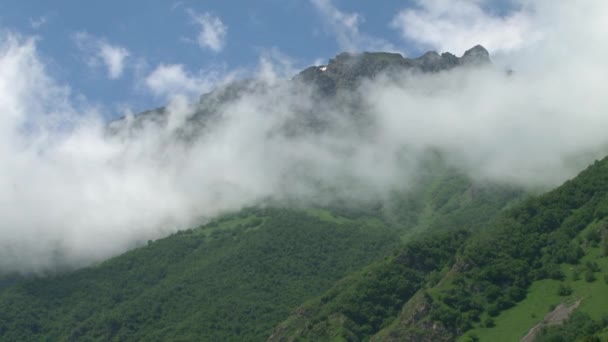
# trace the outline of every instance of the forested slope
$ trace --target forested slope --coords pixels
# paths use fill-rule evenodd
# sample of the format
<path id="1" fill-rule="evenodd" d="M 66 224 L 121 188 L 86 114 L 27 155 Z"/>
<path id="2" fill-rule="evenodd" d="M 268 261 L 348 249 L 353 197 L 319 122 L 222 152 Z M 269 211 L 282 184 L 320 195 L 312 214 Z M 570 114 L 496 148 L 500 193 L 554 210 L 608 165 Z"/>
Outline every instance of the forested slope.
<path id="1" fill-rule="evenodd" d="M 546 194 L 531 198 L 509 209 L 494 222 L 481 230 L 458 233 L 453 231 L 446 235 L 433 234 L 425 239 L 407 244 L 393 256 L 383 262 L 372 265 L 359 274 L 345 279 L 321 297 L 304 305 L 274 330 L 271 340 L 390 340 L 451 341 L 475 327 L 493 327 L 493 318 L 527 298 L 529 286 L 542 279 L 565 280 L 564 264 L 570 264 L 587 273 L 607 272 L 594 261 L 588 259 L 582 267 L 577 266 L 585 255 L 594 251 L 587 248 L 588 239 L 575 239 L 586 229 L 590 229 L 597 244 L 608 244 L 608 234 L 605 223 L 608 218 L 608 158 L 591 165 L 578 176 Z M 594 299 L 608 303 L 606 296 Z M 471 334 L 469 339 L 475 339 L 477 335 Z"/>

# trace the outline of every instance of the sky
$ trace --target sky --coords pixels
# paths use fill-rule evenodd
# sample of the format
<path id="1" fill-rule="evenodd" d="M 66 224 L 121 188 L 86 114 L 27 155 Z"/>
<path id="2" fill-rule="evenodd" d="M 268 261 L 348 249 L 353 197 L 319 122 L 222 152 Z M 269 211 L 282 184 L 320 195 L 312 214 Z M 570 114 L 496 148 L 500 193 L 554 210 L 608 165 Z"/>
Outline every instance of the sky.
<path id="1" fill-rule="evenodd" d="M 395 191 L 407 191 L 424 169 L 424 159 L 430 150 L 443 152 L 446 163 L 466 173 L 473 181 L 506 184 L 536 192 L 551 189 L 580 172 L 586 165 L 608 154 L 608 101 L 606 83 L 608 76 L 608 2 L 593 0 L 442 0 L 385 1 L 381 8 L 368 1 L 313 0 L 267 1 L 123 2 L 39 1 L 1 1 L 0 11 L 0 274 L 13 272 L 46 274 L 55 270 L 90 265 L 157 238 L 201 224 L 227 212 L 270 202 L 329 205 L 335 201 L 368 201 L 388 203 Z M 485 68 L 460 68 L 432 74 L 395 73 L 364 81 L 344 99 L 320 101 L 310 86 L 284 81 L 309 65 L 321 65 L 341 51 L 391 51 L 414 57 L 427 50 L 449 51 L 459 56 L 478 43 L 489 49 L 493 64 Z M 255 85 L 240 96 L 210 106 L 217 115 L 200 130 L 186 120 L 200 109 L 195 104 L 201 94 L 240 78 L 255 78 Z M 132 114 L 159 106 L 167 106 L 162 120 L 138 121 Z M 319 132 L 301 123 L 314 114 L 328 124 Z M 349 96 L 365 109 L 363 122 L 349 108 Z M 108 131 L 108 121 L 125 114 L 125 120 L 113 123 Z M 182 140 L 184 133 L 196 133 Z"/>
<path id="2" fill-rule="evenodd" d="M 165 105 L 167 101 L 164 91 L 146 86 L 145 78 L 160 66 L 182 66 L 171 70 L 192 75 L 209 75 L 210 81 L 190 84 L 191 93 L 206 92 L 227 74 L 240 70 L 239 77 L 246 77 L 263 56 L 280 56 L 288 61 L 292 73 L 311 65 L 327 63 L 328 59 L 343 51 L 390 50 L 415 57 L 430 49 L 447 48 L 436 42 L 420 42 L 407 36 L 403 29 L 409 20 L 404 16 L 407 9 L 434 11 L 423 2 L 387 0 L 380 5 L 369 1 L 320 0 L 269 0 L 249 1 L 221 0 L 193 1 L 121 1 L 85 2 L 77 0 L 46 1 L 42 0 L 5 0 L 0 3 L 0 29 L 36 38 L 38 52 L 45 63 L 50 74 L 60 82 L 70 86 L 74 97 L 83 97 L 87 101 L 104 108 L 104 113 L 109 119 L 122 116 L 126 110 L 137 112 Z M 506 0 L 476 4 L 497 16 L 508 15 L 509 8 L 520 6 L 507 5 Z M 440 5 L 442 1 L 426 2 Z"/>

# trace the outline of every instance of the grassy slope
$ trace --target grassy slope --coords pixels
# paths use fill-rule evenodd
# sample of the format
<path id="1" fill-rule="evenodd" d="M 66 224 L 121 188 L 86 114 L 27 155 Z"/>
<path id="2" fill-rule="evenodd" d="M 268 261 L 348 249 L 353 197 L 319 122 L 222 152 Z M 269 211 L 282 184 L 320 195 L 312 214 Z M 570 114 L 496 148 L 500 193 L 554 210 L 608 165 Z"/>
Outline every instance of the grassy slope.
<path id="1" fill-rule="evenodd" d="M 598 247 L 585 247 L 585 255 L 580 261 L 579 265 L 562 264 L 561 267 L 566 277 L 563 281 L 547 279 L 537 281 L 532 284 L 525 299 L 510 309 L 503 312 L 494 319 L 496 326 L 492 328 L 477 327 L 466 335 L 474 334 L 479 337 L 480 341 L 515 341 L 520 339 L 554 307 L 563 302 L 568 304 L 582 298 L 582 302 L 577 310 L 584 312 L 594 319 L 598 320 L 608 313 L 608 285 L 604 279 L 604 275 L 608 275 L 608 257 L 603 255 L 603 251 Z M 602 271 L 596 273 L 596 280 L 592 282 L 585 281 L 583 273 L 576 281 L 573 274 L 577 268 L 581 268 L 587 261 L 596 261 Z M 572 294 L 568 296 L 558 296 L 558 290 L 561 284 L 572 288 Z M 594 223 L 579 235 L 580 239 L 590 229 L 596 228 Z M 460 341 L 466 340 L 464 336 Z"/>

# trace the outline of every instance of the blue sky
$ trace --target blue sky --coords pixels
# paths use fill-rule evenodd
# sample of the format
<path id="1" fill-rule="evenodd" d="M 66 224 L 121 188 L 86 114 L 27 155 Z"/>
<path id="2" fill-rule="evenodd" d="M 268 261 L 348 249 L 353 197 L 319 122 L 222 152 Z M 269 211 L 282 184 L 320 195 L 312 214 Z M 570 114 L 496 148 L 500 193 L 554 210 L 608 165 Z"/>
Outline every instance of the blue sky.
<path id="1" fill-rule="evenodd" d="M 127 107 L 136 112 L 165 104 L 167 100 L 162 90 L 152 90 L 145 83 L 146 77 L 160 66 L 180 66 L 179 72 L 204 78 L 207 73 L 215 74 L 216 80 L 233 70 L 255 70 L 261 56 L 271 54 L 289 60 L 294 70 L 327 60 L 343 50 L 392 50 L 415 56 L 427 49 L 444 47 L 435 41 L 420 41 L 415 34 L 404 33 L 403 24 L 395 18 L 408 9 L 419 10 L 418 16 L 425 21 L 424 12 L 436 11 L 433 7 L 420 2 L 388 0 L 381 3 L 367 1 L 312 0 L 206 1 L 80 1 L 76 0 L 54 1 L 5 0 L 0 5 L 0 28 L 26 36 L 36 36 L 39 53 L 52 77 L 60 83 L 69 85 L 75 96 L 81 95 L 90 102 L 104 106 L 109 117 L 120 115 L 121 108 Z M 499 16 L 504 14 L 504 1 L 496 1 L 483 8 Z M 188 89 L 200 87 L 202 92 L 210 88 L 214 82 L 192 82 Z M 205 25 L 209 25 L 211 35 L 204 36 Z M 441 3 L 445 1 L 435 0 L 430 2 Z"/>

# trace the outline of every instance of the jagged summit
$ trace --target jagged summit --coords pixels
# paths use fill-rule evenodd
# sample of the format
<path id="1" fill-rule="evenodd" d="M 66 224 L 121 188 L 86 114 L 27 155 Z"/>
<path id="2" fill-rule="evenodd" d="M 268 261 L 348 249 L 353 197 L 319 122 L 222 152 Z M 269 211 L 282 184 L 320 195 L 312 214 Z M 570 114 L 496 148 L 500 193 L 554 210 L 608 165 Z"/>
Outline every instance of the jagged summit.
<path id="1" fill-rule="evenodd" d="M 329 60 L 327 65 L 308 67 L 293 77 L 293 82 L 300 82 L 306 85 L 313 85 L 321 96 L 330 97 L 334 95 L 340 90 L 349 91 L 354 89 L 365 79 L 372 79 L 382 73 L 387 74 L 399 74 L 404 71 L 409 71 L 415 73 L 430 73 L 448 70 L 456 67 L 469 66 L 477 67 L 492 64 L 489 53 L 482 45 L 477 45 L 466 51 L 460 58 L 449 52 L 440 53 L 431 50 L 416 58 L 407 58 L 398 53 L 384 52 L 341 53 Z M 200 96 L 199 101 L 199 108 L 191 119 L 202 120 L 216 114 L 218 106 L 231 101 L 255 89 L 264 89 L 265 84 L 255 79 L 241 79 L 228 83 Z M 164 108 L 160 108 L 137 115 L 138 119 L 148 118 L 146 119 L 164 120 Z"/>
<path id="2" fill-rule="evenodd" d="M 490 63 L 490 56 L 488 51 L 484 47 L 480 45 L 476 45 L 476 46 L 466 51 L 461 58 L 462 63 L 467 64 L 483 64 Z"/>
<path id="3" fill-rule="evenodd" d="M 367 52 L 357 53 L 343 52 L 328 61 L 328 65 L 314 66 L 308 67 L 295 76 L 293 80 L 316 86 L 320 93 L 330 96 L 336 93 L 338 89 L 353 90 L 362 79 L 373 78 L 383 72 L 391 72 L 408 71 L 425 73 L 432 72 L 438 72 L 451 69 L 460 66 L 479 66 L 491 64 L 489 52 L 482 45 L 478 45 L 466 51 L 460 58 L 451 53 L 447 52 L 440 54 L 435 51 L 430 51 L 417 58 L 407 58 L 398 53 L 384 52 Z M 246 79 L 233 82 L 210 93 L 203 94 L 200 99 L 200 103 L 221 102 L 236 98 L 254 86 L 261 86 L 252 79 Z"/>
<path id="4" fill-rule="evenodd" d="M 407 58 L 398 53 L 378 52 L 348 53 L 340 53 L 334 58 L 330 59 L 327 65 L 310 67 L 304 70 L 294 77 L 294 79 L 317 85 L 321 92 L 328 94 L 334 94 L 338 88 L 354 88 L 362 78 L 372 78 L 382 72 L 403 71 L 424 72 L 437 72 L 451 69 L 460 66 L 479 66 L 491 64 L 489 52 L 482 45 L 477 45 L 466 51 L 460 58 L 448 52 L 440 54 L 435 51 L 430 51 L 417 58 Z"/>

